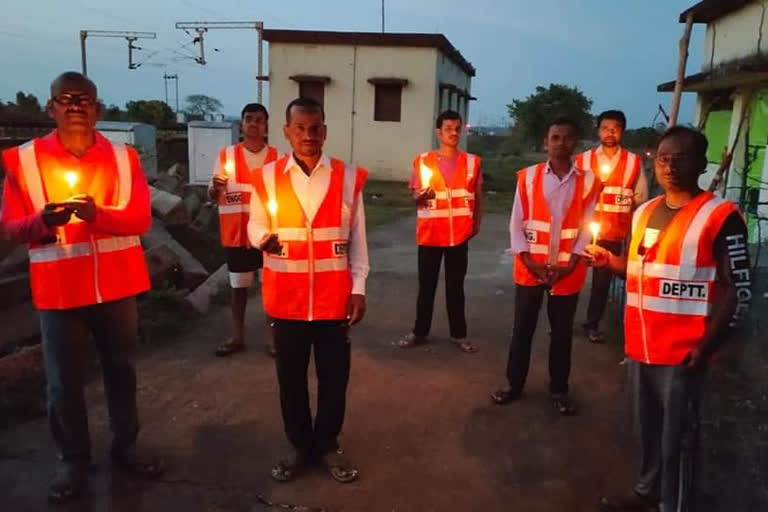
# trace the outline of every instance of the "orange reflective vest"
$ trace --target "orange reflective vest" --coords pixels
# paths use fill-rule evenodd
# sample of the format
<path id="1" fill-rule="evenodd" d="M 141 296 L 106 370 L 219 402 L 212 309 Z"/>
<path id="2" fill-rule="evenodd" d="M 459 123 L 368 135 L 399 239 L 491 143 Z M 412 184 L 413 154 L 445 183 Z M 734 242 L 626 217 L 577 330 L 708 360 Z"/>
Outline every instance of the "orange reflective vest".
<path id="1" fill-rule="evenodd" d="M 264 206 L 272 199 L 277 205 L 277 213 L 269 213 L 271 232 L 276 233 L 283 249 L 280 255 L 264 253 L 262 284 L 263 303 L 267 315 L 275 318 L 307 321 L 320 320 L 340 320 L 346 318 L 348 299 L 351 293 L 352 283 L 348 255 L 351 220 L 357 207 L 356 200 L 365 183 L 368 174 L 365 169 L 346 164 L 340 160 L 331 157 L 331 176 L 327 193 L 313 219 L 307 218 L 292 186 L 290 172 L 286 168 L 290 153 L 254 172 L 254 188 Z"/>
<path id="2" fill-rule="evenodd" d="M 222 149 L 219 155 L 220 167 L 227 173 L 228 178 L 225 192 L 219 195 L 218 204 L 221 244 L 225 247 L 248 247 L 247 225 L 249 216 L 249 206 L 251 191 L 252 171 L 248 166 L 245 158 L 243 145 L 239 143 Z M 278 159 L 278 153 L 275 147 L 268 146 L 263 166 Z"/>
<path id="3" fill-rule="evenodd" d="M 48 244 L 30 243 L 29 250 L 31 292 L 36 307 L 42 310 L 74 308 L 112 301 L 136 295 L 149 289 L 149 279 L 139 235 L 119 236 L 97 230 L 91 223 L 82 221 L 73 215 L 69 223 L 56 228 L 56 241 Z M 98 169 L 83 168 L 73 169 L 63 168 L 56 156 L 45 151 L 40 139 L 34 139 L 23 145 L 8 151 L 4 158 L 7 171 L 19 185 L 24 199 L 34 213 L 39 214 L 47 203 L 65 200 L 76 192 L 65 180 L 67 171 L 77 171 L 80 182 L 90 184 L 87 191 L 101 210 L 123 210 L 130 215 L 134 173 L 144 179 L 141 169 L 132 170 L 132 161 L 139 165 L 137 154 L 123 144 L 111 143 L 97 133 L 97 140 L 107 148 Z M 136 215 L 146 215 L 146 225 L 151 221 L 147 196 L 147 204 Z"/>
<path id="4" fill-rule="evenodd" d="M 517 172 L 517 185 L 523 213 L 523 227 L 529 246 L 529 254 L 533 262 L 541 264 L 554 264 L 564 267 L 569 264 L 575 243 L 582 232 L 585 212 L 597 189 L 595 177 L 591 172 L 585 172 L 577 169 L 576 184 L 571 202 L 562 223 L 557 256 L 550 255 L 551 238 L 550 234 L 551 214 L 544 195 L 543 178 L 547 163 L 540 163 Z M 585 261 L 580 261 L 572 272 L 555 283 L 551 290 L 551 295 L 571 295 L 579 292 L 585 281 L 587 269 Z M 537 286 L 541 284 L 524 263 L 521 254 L 516 254 L 514 266 L 514 283 L 524 286 Z"/>
<path id="5" fill-rule="evenodd" d="M 717 197 L 709 192 L 702 192 L 679 211 L 655 240 L 646 238 L 646 228 L 653 212 L 663 199 L 659 197 L 645 203 L 635 212 L 632 223 L 632 238 L 628 253 L 626 286 L 627 298 L 625 313 L 625 352 L 631 358 L 648 364 L 675 365 L 682 363 L 688 353 L 700 343 L 705 333 L 712 306 L 718 298 L 716 282 L 717 264 L 713 251 L 715 239 L 726 219 L 738 208 L 731 202 Z"/>
<path id="6" fill-rule="evenodd" d="M 456 171 L 450 184 L 446 183 L 439 169 L 437 152 L 433 151 L 416 156 L 413 164 L 415 172 L 420 173 L 422 165 L 430 170 L 431 176 L 429 183 L 421 183 L 421 188 L 431 187 L 436 196 L 425 206 L 419 206 L 417 213 L 417 244 L 427 246 L 454 246 L 462 244 L 470 238 L 473 228 L 473 219 L 475 204 L 475 187 L 480 167 L 480 158 L 475 155 L 459 151 Z"/>
<path id="7" fill-rule="evenodd" d="M 616 165 L 602 184 L 602 191 L 596 203 L 594 220 L 600 223 L 601 229 L 599 235 L 599 240 L 618 241 L 625 241 L 631 222 L 634 197 L 634 191 L 641 169 L 641 159 L 637 155 L 622 148 Z M 604 177 L 598 164 L 598 158 L 596 149 L 591 149 L 576 156 L 575 164 L 578 168 L 591 171 L 601 182 Z"/>

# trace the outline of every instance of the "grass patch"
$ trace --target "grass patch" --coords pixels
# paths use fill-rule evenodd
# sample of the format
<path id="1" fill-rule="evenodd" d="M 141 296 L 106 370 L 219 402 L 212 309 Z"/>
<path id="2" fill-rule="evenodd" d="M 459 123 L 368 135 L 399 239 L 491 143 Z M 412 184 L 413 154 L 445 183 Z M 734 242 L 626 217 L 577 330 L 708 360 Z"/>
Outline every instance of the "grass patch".
<path id="1" fill-rule="evenodd" d="M 524 158 L 511 156 L 509 157 L 487 157 L 482 160 L 482 169 L 484 181 L 483 187 L 485 203 L 485 211 L 491 213 L 510 214 L 515 193 L 516 181 L 516 172 L 520 169 L 531 165 L 536 162 Z"/>
<path id="2" fill-rule="evenodd" d="M 415 212 L 416 208 L 414 203 L 410 196 L 407 183 L 403 182 L 374 180 L 369 180 L 364 189 L 364 197 L 367 229 L 371 230 L 378 226 L 391 222 L 407 214 Z"/>

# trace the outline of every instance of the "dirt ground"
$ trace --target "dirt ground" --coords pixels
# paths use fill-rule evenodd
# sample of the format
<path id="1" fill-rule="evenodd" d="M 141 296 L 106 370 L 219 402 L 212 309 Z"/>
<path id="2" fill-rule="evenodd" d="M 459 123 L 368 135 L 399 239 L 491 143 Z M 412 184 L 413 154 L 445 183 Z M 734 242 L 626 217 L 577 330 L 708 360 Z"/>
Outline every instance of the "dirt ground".
<path id="1" fill-rule="evenodd" d="M 412 326 L 416 291 L 416 259 L 412 216 L 377 229 L 369 237 L 372 272 L 368 282 L 368 317 L 352 332 L 353 361 L 342 447 L 361 469 L 360 481 L 342 487 L 318 469 L 287 484 L 277 484 L 269 478 L 269 467 L 288 445 L 282 433 L 274 365 L 261 349 L 263 322 L 260 307 L 254 299 L 248 313 L 250 351 L 225 360 L 212 357 L 212 349 L 228 334 L 229 318 L 225 308 L 197 322 L 187 334 L 142 351 L 138 363 L 141 442 L 166 458 L 167 473 L 160 482 L 141 483 L 110 472 L 106 454 L 109 438 L 108 417 L 99 378 L 87 388 L 95 461 L 88 496 L 67 510 L 153 511 L 158 510 L 230 512 L 271 510 L 266 501 L 295 510 L 394 511 L 486 511 L 567 512 L 593 511 L 602 492 L 617 493 L 631 489 L 637 456 L 627 427 L 622 366 L 618 345 L 592 346 L 580 335 L 574 339 L 572 390 L 581 412 L 574 418 L 560 417 L 547 401 L 547 320 L 542 314 L 534 345 L 534 355 L 524 401 L 503 408 L 490 404 L 489 392 L 502 384 L 513 309 L 513 291 L 509 257 L 502 253 L 508 242 L 506 215 L 489 215 L 482 234 L 472 243 L 467 287 L 469 334 L 481 349 L 477 355 L 464 354 L 448 344 L 442 287 L 438 292 L 432 344 L 404 352 L 392 343 Z M 44 417 L 0 432 L 0 511 L 46 511 L 45 490 L 53 471 L 54 450 Z"/>

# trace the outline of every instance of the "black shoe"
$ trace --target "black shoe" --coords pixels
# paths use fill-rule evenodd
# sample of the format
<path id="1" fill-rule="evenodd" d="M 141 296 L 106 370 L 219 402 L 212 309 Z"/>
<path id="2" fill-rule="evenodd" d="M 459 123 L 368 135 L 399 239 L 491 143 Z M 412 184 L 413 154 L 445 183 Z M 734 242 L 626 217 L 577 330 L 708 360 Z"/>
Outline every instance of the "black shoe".
<path id="1" fill-rule="evenodd" d="M 519 400 L 522 396 L 522 392 L 517 392 L 510 389 L 499 389 L 492 392 L 490 396 L 493 403 L 497 405 L 506 405 L 514 401 Z"/>
<path id="2" fill-rule="evenodd" d="M 76 499 L 81 495 L 86 486 L 88 465 L 85 463 L 74 463 L 61 461 L 58 466 L 56 474 L 49 487 L 48 499 L 51 503 L 58 504 L 64 504 Z"/>

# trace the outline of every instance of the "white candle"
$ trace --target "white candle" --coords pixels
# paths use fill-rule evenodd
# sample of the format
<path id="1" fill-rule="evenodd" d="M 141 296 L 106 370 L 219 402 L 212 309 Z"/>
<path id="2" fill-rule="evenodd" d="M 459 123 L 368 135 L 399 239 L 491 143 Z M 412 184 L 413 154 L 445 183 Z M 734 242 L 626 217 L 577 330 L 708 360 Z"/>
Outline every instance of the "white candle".
<path id="1" fill-rule="evenodd" d="M 267 209 L 270 216 L 271 223 L 271 227 L 273 231 L 276 229 L 277 223 L 277 216 L 276 218 L 278 208 L 278 204 L 274 199 L 270 199 L 267 203 Z"/>
<path id="2" fill-rule="evenodd" d="M 601 179 L 604 183 L 607 180 L 610 174 L 611 170 L 610 166 L 607 164 L 603 164 L 600 168 L 600 173 Z"/>

